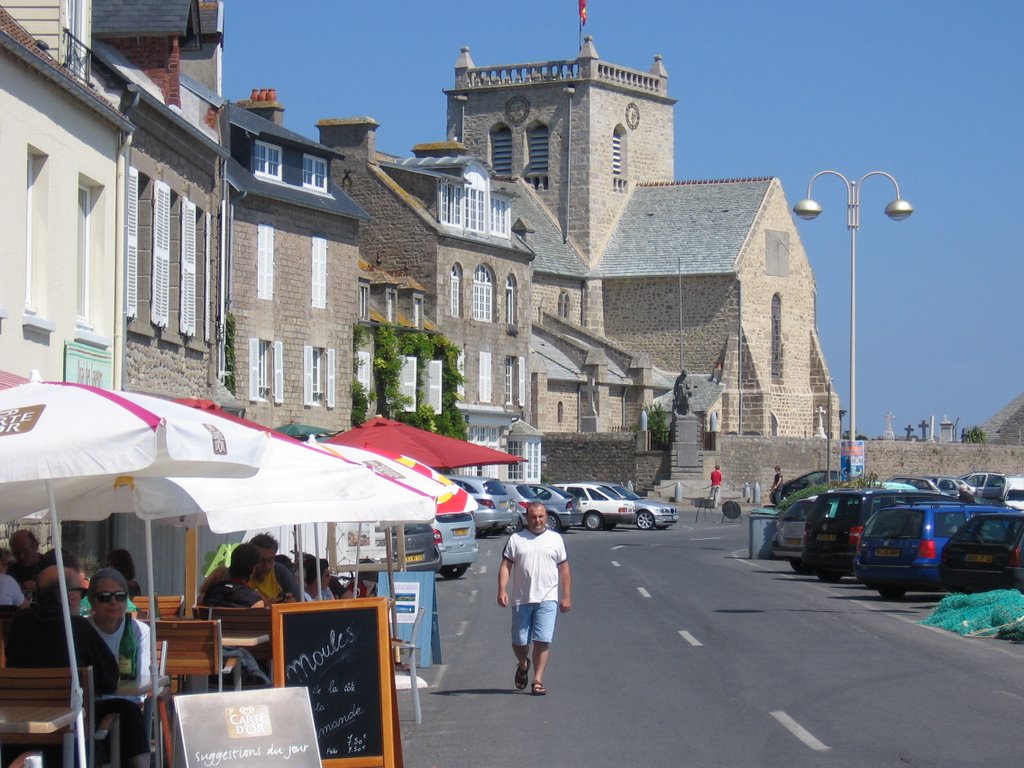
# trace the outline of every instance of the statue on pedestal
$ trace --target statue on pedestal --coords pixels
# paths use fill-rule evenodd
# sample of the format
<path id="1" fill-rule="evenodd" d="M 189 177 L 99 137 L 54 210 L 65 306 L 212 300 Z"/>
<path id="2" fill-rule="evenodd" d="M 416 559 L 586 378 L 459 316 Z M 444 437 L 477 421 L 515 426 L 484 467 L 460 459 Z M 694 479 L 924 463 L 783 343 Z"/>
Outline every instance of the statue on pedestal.
<path id="1" fill-rule="evenodd" d="M 691 393 L 691 389 L 689 384 L 686 380 L 688 376 L 686 370 L 682 370 L 674 385 L 673 394 L 673 412 L 674 416 L 684 416 L 690 413 L 689 400 Z"/>

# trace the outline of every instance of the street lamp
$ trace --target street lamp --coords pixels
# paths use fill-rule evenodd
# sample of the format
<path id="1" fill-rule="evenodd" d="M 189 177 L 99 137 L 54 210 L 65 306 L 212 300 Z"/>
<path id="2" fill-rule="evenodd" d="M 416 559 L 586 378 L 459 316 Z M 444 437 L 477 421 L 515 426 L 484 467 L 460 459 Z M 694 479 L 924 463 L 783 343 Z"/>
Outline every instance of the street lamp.
<path id="1" fill-rule="evenodd" d="M 882 176 L 890 180 L 895 188 L 896 196 L 885 208 L 885 214 L 894 220 L 900 221 L 909 217 L 914 211 L 913 206 L 906 200 L 901 198 L 898 182 L 892 175 L 883 171 L 873 171 L 866 174 L 858 181 L 851 181 L 842 174 L 833 170 L 825 170 L 814 175 L 808 185 L 807 197 L 797 202 L 793 208 L 794 213 L 802 219 L 811 220 L 817 217 L 823 210 L 820 204 L 811 197 L 813 185 L 818 178 L 824 175 L 831 175 L 837 177 L 845 184 L 847 191 L 847 225 L 851 238 L 851 289 L 850 312 L 850 381 L 849 404 L 849 440 L 856 440 L 856 238 L 860 223 L 860 189 L 866 179 L 873 176 Z"/>

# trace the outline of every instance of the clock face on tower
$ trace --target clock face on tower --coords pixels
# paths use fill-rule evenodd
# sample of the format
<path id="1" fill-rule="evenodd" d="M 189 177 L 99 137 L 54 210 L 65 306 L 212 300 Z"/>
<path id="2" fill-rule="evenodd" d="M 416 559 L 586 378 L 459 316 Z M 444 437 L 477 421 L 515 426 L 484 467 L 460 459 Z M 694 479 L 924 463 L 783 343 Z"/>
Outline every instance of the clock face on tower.
<path id="1" fill-rule="evenodd" d="M 519 125 L 526 119 L 530 111 L 530 103 L 524 96 L 516 96 L 506 102 L 505 109 L 506 118 L 514 125 Z"/>
<path id="2" fill-rule="evenodd" d="M 626 125 L 632 130 L 635 130 L 638 126 L 640 122 L 640 111 L 638 107 L 635 103 L 632 102 L 627 105 L 625 112 Z"/>

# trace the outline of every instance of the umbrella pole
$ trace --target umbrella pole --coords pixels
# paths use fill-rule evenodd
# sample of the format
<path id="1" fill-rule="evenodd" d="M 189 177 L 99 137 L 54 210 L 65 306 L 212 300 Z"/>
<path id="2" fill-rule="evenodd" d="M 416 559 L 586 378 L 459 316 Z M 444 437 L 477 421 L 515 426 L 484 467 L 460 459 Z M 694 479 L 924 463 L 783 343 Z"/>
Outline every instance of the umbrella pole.
<path id="1" fill-rule="evenodd" d="M 86 765 L 86 751 L 82 703 L 83 695 L 78 672 L 77 659 L 72 627 L 71 615 L 62 550 L 61 533 L 56 511 L 52 482 L 47 479 L 46 484 L 49 506 L 49 512 L 58 576 L 60 594 L 64 619 L 64 627 L 68 653 L 71 682 L 71 697 L 70 706 L 76 713 L 76 741 L 79 763 L 82 767 Z"/>
<path id="2" fill-rule="evenodd" d="M 396 608 L 395 594 L 393 550 L 391 531 L 389 530 L 385 538 L 389 588 L 391 593 L 391 598 L 389 602 L 391 618 L 391 637 L 398 638 L 397 606 Z M 403 544 L 401 549 L 404 558 L 404 524 L 399 529 Z"/>
<path id="3" fill-rule="evenodd" d="M 314 553 L 317 577 L 316 584 L 317 584 L 316 593 L 313 597 L 317 601 L 322 600 L 322 589 L 320 585 L 321 581 L 320 574 L 319 553 L 320 545 L 320 532 L 319 523 L 314 523 Z"/>
<path id="4" fill-rule="evenodd" d="M 151 520 L 147 518 L 144 522 L 146 539 L 147 575 L 150 609 L 148 613 L 150 656 L 150 682 L 152 687 L 151 694 L 153 701 L 153 705 L 150 709 L 149 720 L 146 725 L 151 737 L 154 732 L 155 711 L 160 692 L 159 683 L 159 671 L 156 648 L 156 622 L 157 604 L 155 591 L 152 536 L 152 525 Z M 156 768 L 162 768 L 162 749 L 156 749 Z"/>
<path id="5" fill-rule="evenodd" d="M 296 525 L 294 531 L 297 553 L 296 557 L 297 563 L 297 569 L 301 598 L 304 602 L 305 598 L 304 555 L 304 546 L 302 526 Z"/>
<path id="6" fill-rule="evenodd" d="M 363 523 L 359 523 L 357 529 L 357 540 L 355 561 L 355 566 L 353 571 L 354 597 L 359 597 L 359 567 L 361 556 L 361 542 L 363 526 Z"/>

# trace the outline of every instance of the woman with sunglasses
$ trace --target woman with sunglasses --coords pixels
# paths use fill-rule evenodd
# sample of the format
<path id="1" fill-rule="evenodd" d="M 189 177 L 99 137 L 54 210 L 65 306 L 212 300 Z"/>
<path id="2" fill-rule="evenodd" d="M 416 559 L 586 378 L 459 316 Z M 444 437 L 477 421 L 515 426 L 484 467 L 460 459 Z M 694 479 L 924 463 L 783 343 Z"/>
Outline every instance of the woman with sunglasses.
<path id="1" fill-rule="evenodd" d="M 102 568 L 94 574 L 89 585 L 88 596 L 92 611 L 90 621 L 117 660 L 121 679 L 133 679 L 148 674 L 150 662 L 149 627 L 127 615 L 128 584 L 123 574 L 113 568 Z M 120 715 L 121 752 L 124 765 L 141 768 L 149 765 L 149 745 L 143 716 L 140 707 L 141 699 L 104 696 L 97 699 L 97 710 L 100 717 L 111 711 Z"/>

